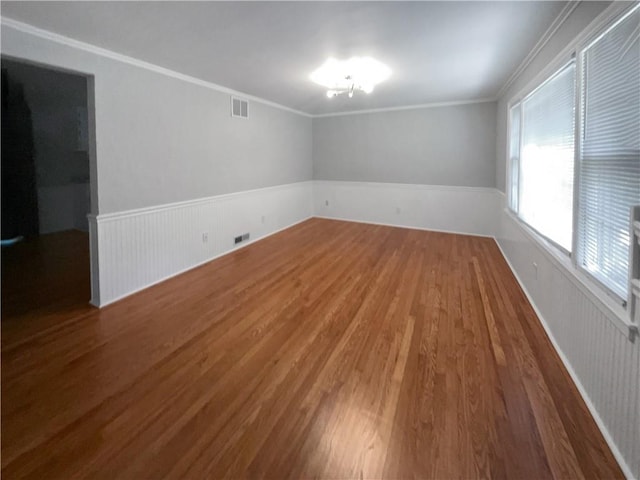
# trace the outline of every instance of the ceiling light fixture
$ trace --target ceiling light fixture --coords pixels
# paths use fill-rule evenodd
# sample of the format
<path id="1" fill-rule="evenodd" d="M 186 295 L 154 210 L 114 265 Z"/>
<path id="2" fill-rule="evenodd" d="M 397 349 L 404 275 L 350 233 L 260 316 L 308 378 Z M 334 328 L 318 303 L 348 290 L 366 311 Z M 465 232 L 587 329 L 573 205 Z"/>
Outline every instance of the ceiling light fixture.
<path id="1" fill-rule="evenodd" d="M 329 89 L 326 94 L 329 99 L 341 94 L 347 94 L 349 98 L 353 97 L 355 91 L 361 91 L 368 94 L 372 92 L 375 85 L 387 79 L 391 75 L 391 70 L 384 64 L 370 57 L 353 57 L 347 60 L 337 60 L 333 58 L 329 58 L 325 63 L 310 75 L 310 80 Z"/>

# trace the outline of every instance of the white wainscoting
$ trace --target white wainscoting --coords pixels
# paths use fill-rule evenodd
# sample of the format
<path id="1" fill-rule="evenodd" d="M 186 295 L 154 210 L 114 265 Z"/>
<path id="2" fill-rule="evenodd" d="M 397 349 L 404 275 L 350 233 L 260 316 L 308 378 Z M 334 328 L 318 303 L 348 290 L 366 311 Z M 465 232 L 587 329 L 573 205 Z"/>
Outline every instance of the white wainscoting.
<path id="1" fill-rule="evenodd" d="M 499 246 L 527 295 L 549 336 L 628 478 L 640 478 L 640 342 L 631 343 L 627 337 L 628 333 L 615 318 L 615 313 L 597 298 L 556 259 L 532 238 L 517 221 L 500 207 L 501 219 L 496 235 Z M 537 274 L 533 264 L 537 263 Z"/>
<path id="2" fill-rule="evenodd" d="M 90 217 L 91 249 L 99 253 L 92 257 L 93 303 L 102 306 L 238 248 L 233 243 L 233 237 L 250 231 L 251 241 L 241 243 L 240 247 L 313 216 L 478 235 L 495 236 L 504 255 L 517 277 L 627 477 L 640 479 L 640 342 L 631 343 L 610 309 L 577 281 L 567 269 L 527 234 L 521 225 L 503 211 L 504 196 L 495 189 L 354 182 L 313 181 L 255 190 L 133 211 Z M 208 234 L 208 240 L 203 243 L 202 233 Z M 100 267 L 97 275 L 96 256 Z"/>
<path id="3" fill-rule="evenodd" d="M 90 217 L 91 248 L 98 253 L 99 272 L 92 271 L 93 283 L 99 285 L 92 288 L 92 304 L 103 306 L 192 268 L 313 216 L 312 181 L 291 184 L 130 211 Z M 234 237 L 250 232 L 250 240 L 234 245 Z"/>
<path id="4" fill-rule="evenodd" d="M 314 207 L 315 215 L 321 217 L 422 229 L 487 236 L 494 236 L 496 226 L 499 201 L 499 194 L 494 188 L 487 188 L 383 183 L 332 181 L 314 181 Z"/>

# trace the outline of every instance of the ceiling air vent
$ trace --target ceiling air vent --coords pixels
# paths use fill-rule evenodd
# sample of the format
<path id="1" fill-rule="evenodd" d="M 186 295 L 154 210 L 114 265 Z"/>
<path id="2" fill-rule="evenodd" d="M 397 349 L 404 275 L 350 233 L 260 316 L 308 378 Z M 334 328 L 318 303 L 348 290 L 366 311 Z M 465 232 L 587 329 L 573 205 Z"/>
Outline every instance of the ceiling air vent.
<path id="1" fill-rule="evenodd" d="M 231 97 L 231 116 L 233 117 L 248 118 L 248 101 L 235 97 Z"/>

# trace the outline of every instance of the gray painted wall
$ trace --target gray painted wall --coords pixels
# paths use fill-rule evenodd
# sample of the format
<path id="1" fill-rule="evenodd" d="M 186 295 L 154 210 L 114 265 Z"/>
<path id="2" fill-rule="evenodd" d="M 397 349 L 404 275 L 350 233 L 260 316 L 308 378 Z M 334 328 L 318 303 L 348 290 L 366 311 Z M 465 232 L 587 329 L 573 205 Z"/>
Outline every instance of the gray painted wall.
<path id="1" fill-rule="evenodd" d="M 309 118 L 255 102 L 249 102 L 250 119 L 230 118 L 230 98 L 227 94 L 92 53 L 2 26 L 2 53 L 7 56 L 24 59 L 94 76 L 95 97 L 88 100 L 95 103 L 96 161 L 92 168 L 92 182 L 97 183 L 97 210 L 92 200 L 93 213 L 110 213 L 239 191 L 308 180 L 312 178 L 312 124 Z"/>
<path id="2" fill-rule="evenodd" d="M 496 174 L 496 187 L 505 193 L 507 154 L 507 128 L 508 104 L 515 96 L 520 94 L 523 90 L 558 54 L 612 2 L 593 2 L 581 2 L 521 74 L 516 79 L 498 101 L 497 112 L 497 126 L 496 149 L 497 153 Z"/>
<path id="3" fill-rule="evenodd" d="M 491 102 L 451 106 L 426 108 L 318 118 L 313 118 L 313 155 L 314 179 L 462 186 L 493 187 L 495 182 L 496 132 L 496 104 Z"/>

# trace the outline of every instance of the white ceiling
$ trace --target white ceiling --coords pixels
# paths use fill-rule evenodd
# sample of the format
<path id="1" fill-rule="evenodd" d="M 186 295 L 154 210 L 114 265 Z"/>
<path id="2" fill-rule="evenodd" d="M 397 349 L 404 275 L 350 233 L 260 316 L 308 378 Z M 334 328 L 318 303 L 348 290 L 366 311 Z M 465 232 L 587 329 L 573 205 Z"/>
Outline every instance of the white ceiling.
<path id="1" fill-rule="evenodd" d="M 92 2 L 3 2 L 0 7 L 4 16 L 236 90 L 312 114 L 489 98 L 497 93 L 565 6 L 566 2 L 483 2 Z M 343 58 L 356 55 L 371 55 L 392 68 L 392 76 L 371 94 L 327 99 L 323 88 L 312 83 L 308 75 L 330 56 Z"/>

